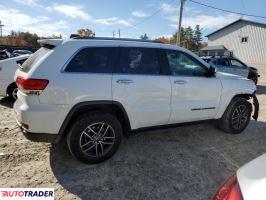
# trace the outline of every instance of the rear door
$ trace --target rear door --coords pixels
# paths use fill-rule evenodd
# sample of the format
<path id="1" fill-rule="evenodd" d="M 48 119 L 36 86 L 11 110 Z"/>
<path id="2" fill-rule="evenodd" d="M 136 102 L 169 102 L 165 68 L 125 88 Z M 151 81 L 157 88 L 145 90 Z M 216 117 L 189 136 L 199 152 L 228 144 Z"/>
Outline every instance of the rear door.
<path id="1" fill-rule="evenodd" d="M 220 98 L 222 87 L 220 80 L 214 76 L 212 77 L 207 77 L 206 74 L 208 68 L 200 62 L 195 58 L 187 53 L 176 50 L 165 50 L 165 52 L 168 62 L 171 75 L 170 78 L 172 86 L 172 91 L 171 106 L 172 110 L 170 119 L 170 123 L 176 123 L 210 119 L 214 118 L 216 114 L 219 107 Z"/>
<path id="2" fill-rule="evenodd" d="M 159 52 L 156 48 L 122 47 L 121 46 L 119 60 L 117 63 L 115 72 L 112 79 L 112 90 L 113 100 L 122 103 L 130 119 L 132 129 L 144 127 L 160 125 L 168 123 L 170 114 L 171 84 L 168 76 L 163 75 L 162 72 L 159 57 Z"/>

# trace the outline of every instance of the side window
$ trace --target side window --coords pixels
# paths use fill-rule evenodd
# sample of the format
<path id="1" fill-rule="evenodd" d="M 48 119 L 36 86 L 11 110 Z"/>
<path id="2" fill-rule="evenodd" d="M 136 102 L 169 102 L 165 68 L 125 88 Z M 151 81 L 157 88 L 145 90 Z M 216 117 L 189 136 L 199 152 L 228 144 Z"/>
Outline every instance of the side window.
<path id="1" fill-rule="evenodd" d="M 231 65 L 235 67 L 245 67 L 245 65 L 239 61 L 234 59 L 231 59 Z"/>
<path id="2" fill-rule="evenodd" d="M 112 50 L 116 49 L 115 48 L 109 47 L 89 47 L 83 49 L 79 51 L 69 63 L 65 70 L 67 72 L 76 72 L 97 73 L 112 73 L 112 68 L 113 68 L 111 56 Z"/>
<path id="3" fill-rule="evenodd" d="M 185 53 L 173 50 L 166 50 L 166 54 L 168 61 L 169 65 L 172 75 L 176 75 L 193 76 L 205 76 L 206 72 L 207 72 L 207 68 L 193 57 Z"/>
<path id="4" fill-rule="evenodd" d="M 218 65 L 225 66 L 230 66 L 229 60 L 224 58 L 220 59 L 218 59 Z"/>
<path id="5" fill-rule="evenodd" d="M 133 48 L 128 48 L 124 47 L 126 48 L 121 48 L 121 52 L 120 67 L 118 70 L 118 73 L 133 74 L 145 74 L 156 75 L 160 74 L 160 67 L 159 60 L 157 52 L 157 49 L 149 48 L 137 48 L 131 47 Z"/>

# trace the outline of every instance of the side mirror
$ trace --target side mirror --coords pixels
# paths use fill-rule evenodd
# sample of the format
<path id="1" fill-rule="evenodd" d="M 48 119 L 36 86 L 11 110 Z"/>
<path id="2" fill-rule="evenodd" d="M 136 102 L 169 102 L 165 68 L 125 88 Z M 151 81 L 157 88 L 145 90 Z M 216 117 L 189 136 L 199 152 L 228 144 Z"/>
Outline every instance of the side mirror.
<path id="1" fill-rule="evenodd" d="M 211 65 L 210 66 L 207 72 L 207 77 L 213 77 L 215 74 L 217 70 L 216 67 L 215 67 Z"/>

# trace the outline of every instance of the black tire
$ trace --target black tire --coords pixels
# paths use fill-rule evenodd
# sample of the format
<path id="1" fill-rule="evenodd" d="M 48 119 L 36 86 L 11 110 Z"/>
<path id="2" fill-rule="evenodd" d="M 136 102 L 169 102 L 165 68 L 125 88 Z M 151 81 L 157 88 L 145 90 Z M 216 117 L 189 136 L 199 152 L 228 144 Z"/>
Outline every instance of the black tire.
<path id="1" fill-rule="evenodd" d="M 121 125 L 117 119 L 112 115 L 108 113 L 98 112 L 93 112 L 82 116 L 78 118 L 69 131 L 67 137 L 67 141 L 68 147 L 72 155 L 78 160 L 85 163 L 97 163 L 102 162 L 106 160 L 112 156 L 117 150 L 121 142 L 122 138 L 122 130 Z"/>
<path id="2" fill-rule="evenodd" d="M 228 106 L 221 119 L 219 119 L 218 124 L 219 128 L 228 133 L 233 134 L 238 134 L 242 132 L 247 126 L 249 123 L 251 115 L 252 109 L 252 105 L 246 99 L 235 97 Z M 243 113 L 238 116 L 238 113 L 241 113 L 242 111 Z"/>
<path id="3" fill-rule="evenodd" d="M 15 101 L 17 98 L 17 96 L 13 94 L 15 93 L 16 94 L 18 89 L 16 84 L 13 84 L 9 86 L 7 91 L 8 95 L 8 98 L 13 101 Z"/>

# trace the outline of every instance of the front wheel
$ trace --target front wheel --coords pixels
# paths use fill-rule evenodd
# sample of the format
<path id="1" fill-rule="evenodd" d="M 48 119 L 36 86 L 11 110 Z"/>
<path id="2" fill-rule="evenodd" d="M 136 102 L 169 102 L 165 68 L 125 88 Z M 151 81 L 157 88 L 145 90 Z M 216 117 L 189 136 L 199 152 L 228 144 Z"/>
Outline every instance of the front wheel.
<path id="1" fill-rule="evenodd" d="M 97 112 L 95 113 L 90 113 L 80 117 L 73 125 L 68 134 L 67 139 L 67 143 L 70 151 L 73 156 L 80 161 L 86 163 L 96 163 L 104 161 L 111 157 L 117 150 L 121 142 L 122 136 L 122 130 L 121 126 L 119 122 L 112 114 L 106 113 Z"/>
<path id="2" fill-rule="evenodd" d="M 247 126 L 250 120 L 252 110 L 252 106 L 246 99 L 242 98 L 234 98 L 228 106 L 225 112 L 222 117 L 218 122 L 219 128 L 228 133 L 235 134 L 241 133 Z"/>

